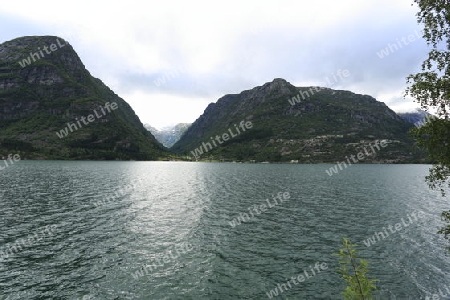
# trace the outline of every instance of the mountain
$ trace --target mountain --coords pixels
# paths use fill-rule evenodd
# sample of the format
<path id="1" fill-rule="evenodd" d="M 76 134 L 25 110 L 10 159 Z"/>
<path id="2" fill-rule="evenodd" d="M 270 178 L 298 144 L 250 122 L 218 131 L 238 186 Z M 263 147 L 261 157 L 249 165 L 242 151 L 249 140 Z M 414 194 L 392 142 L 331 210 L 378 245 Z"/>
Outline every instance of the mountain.
<path id="1" fill-rule="evenodd" d="M 347 156 L 355 155 L 374 144 L 378 140 L 383 140 L 389 146 L 376 148 L 373 154 L 367 155 L 362 162 L 371 163 L 394 163 L 423 161 L 424 154 L 414 152 L 413 142 L 406 132 L 413 126 L 401 118 L 384 104 L 370 96 L 357 94 L 347 91 L 316 87 L 296 87 L 282 79 L 276 79 L 271 82 L 237 94 L 225 95 L 215 103 L 211 103 L 171 149 L 179 154 L 188 155 L 191 159 L 203 160 L 270 161 L 275 162 L 292 160 L 305 163 L 315 163 L 345 161 Z"/>
<path id="2" fill-rule="evenodd" d="M 166 147 L 169 148 L 173 146 L 181 137 L 184 132 L 188 129 L 191 124 L 192 123 L 180 123 L 173 126 L 171 126 L 165 127 L 160 130 L 157 129 L 148 124 L 144 124 L 144 127 L 152 133 L 158 141 Z"/>
<path id="3" fill-rule="evenodd" d="M 22 158 L 42 159 L 152 160 L 167 157 L 167 153 L 164 148 L 144 127 L 130 105 L 117 95 L 100 80 L 91 76 L 70 44 L 61 38 L 54 36 L 29 36 L 19 38 L 0 44 L 0 155 L 11 153 L 19 153 Z"/>
<path id="4" fill-rule="evenodd" d="M 397 113 L 401 118 L 410 123 L 419 126 L 425 124 L 427 120 L 427 118 L 431 117 L 432 115 L 427 112 L 420 109 L 416 109 L 415 111 L 411 112 L 401 113 Z"/>

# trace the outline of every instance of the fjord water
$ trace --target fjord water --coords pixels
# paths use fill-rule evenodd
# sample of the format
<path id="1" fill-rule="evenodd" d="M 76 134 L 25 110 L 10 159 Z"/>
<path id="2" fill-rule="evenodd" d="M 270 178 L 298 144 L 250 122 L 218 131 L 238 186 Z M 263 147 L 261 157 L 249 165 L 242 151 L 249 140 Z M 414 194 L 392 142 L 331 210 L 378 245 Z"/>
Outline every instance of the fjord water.
<path id="1" fill-rule="evenodd" d="M 354 165 L 330 177 L 324 172 L 332 165 L 298 165 L 156 162 L 92 162 L 22 161 L 0 173 L 0 254 L 21 239 L 37 236 L 0 260 L 0 299 L 268 299 L 267 293 L 284 283 L 287 287 L 278 299 L 342 299 L 343 284 L 335 270 L 338 258 L 332 255 L 339 250 L 343 236 L 358 244 L 359 254 L 369 261 L 370 277 L 379 279 L 378 299 L 420 299 L 450 288 L 450 259 L 445 251 L 446 241 L 435 233 L 442 224 L 438 215 L 448 207 L 445 198 L 429 190 L 424 182 L 429 166 L 421 165 Z M 291 198 L 234 227 L 229 223 L 241 214 L 249 213 L 248 207 L 262 204 L 279 192 L 289 192 Z M 386 228 L 402 221 L 409 225 L 367 247 L 363 241 Z M 301 274 L 308 270 L 311 277 L 296 285 L 287 286 L 286 281 Z M 144 273 L 143 267 L 163 258 L 168 250 L 178 253 Z M 317 262 L 327 264 L 328 268 L 312 277 L 310 269 Z M 100 200 L 117 192 L 120 197 L 105 204 L 94 205 Z M 425 218 L 408 221 L 413 211 L 422 211 Z M 40 230 L 48 225 L 55 230 L 45 233 Z"/>

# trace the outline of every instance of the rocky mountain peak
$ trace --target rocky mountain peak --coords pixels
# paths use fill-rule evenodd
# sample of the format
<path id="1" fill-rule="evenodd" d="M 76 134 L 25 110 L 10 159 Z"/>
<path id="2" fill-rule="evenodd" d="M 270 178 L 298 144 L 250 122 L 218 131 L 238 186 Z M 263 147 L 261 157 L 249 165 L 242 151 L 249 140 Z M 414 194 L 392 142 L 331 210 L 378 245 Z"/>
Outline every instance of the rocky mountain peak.
<path id="1" fill-rule="evenodd" d="M 65 40 L 56 36 L 28 36 L 19 38 L 0 44 L 0 126 L 3 130 L 0 134 L 0 154 L 16 150 L 22 157 L 29 158 L 73 159 L 153 159 L 167 155 L 164 149 L 144 127 L 128 103 L 119 97 L 99 79 L 92 77 L 71 45 Z M 106 114 L 98 115 L 99 108 L 115 103 L 117 109 Z"/>
<path id="2" fill-rule="evenodd" d="M 287 95 L 292 93 L 292 91 L 296 89 L 295 86 L 294 86 L 284 79 L 280 78 L 275 78 L 272 82 L 268 82 L 263 85 L 264 86 L 254 88 L 253 91 L 258 93 L 259 94 L 276 94 L 281 96 L 282 95 Z"/>

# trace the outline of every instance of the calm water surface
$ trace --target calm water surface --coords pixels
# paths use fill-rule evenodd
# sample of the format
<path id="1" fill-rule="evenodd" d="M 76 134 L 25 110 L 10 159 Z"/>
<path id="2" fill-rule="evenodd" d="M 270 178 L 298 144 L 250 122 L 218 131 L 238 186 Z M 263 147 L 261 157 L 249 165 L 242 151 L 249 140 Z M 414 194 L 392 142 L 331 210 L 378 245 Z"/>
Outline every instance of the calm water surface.
<path id="1" fill-rule="evenodd" d="M 354 165 L 330 177 L 325 172 L 331 165 L 218 164 L 212 163 L 138 162 L 94 162 L 22 161 L 0 172 L 0 299 L 269 299 L 268 293 L 283 283 L 287 288 L 275 299 L 340 299 L 344 285 L 335 271 L 337 260 L 333 253 L 337 252 L 344 236 L 359 245 L 360 255 L 369 260 L 370 275 L 380 280 L 377 299 L 420 299 L 450 288 L 450 259 L 444 248 L 449 244 L 435 232 L 442 224 L 439 218 L 441 212 L 448 208 L 448 200 L 429 190 L 424 182 L 429 166 L 419 165 Z M 271 197 L 279 192 L 289 193 L 290 199 L 276 205 Z M 286 286 L 287 281 L 302 274 L 307 270 L 311 278 Z M 367 246 L 364 242 L 385 227 L 388 234 L 382 237 L 380 232 L 374 245 Z M 328 268 L 313 276 L 309 269 L 317 263 L 326 263 Z M 251 215 L 247 208 L 266 204 L 265 211 Z M 402 228 L 392 234 L 387 228 L 403 222 Z M 240 216 L 247 219 L 239 225 L 232 221 Z M 412 219 L 412 212 L 420 212 L 423 218 Z"/>

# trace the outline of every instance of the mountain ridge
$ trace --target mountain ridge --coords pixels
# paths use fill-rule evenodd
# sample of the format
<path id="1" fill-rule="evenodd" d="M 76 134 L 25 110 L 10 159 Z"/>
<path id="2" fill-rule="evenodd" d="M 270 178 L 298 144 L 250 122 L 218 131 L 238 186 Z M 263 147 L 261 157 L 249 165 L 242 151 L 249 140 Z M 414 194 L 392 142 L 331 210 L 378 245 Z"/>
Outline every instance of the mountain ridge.
<path id="1" fill-rule="evenodd" d="M 0 129 L 0 152 L 5 153 L 15 151 L 30 159 L 88 159 L 155 160 L 168 155 L 161 144 L 147 131 L 129 104 L 116 94 L 99 79 L 90 74 L 73 48 L 66 40 L 56 36 L 28 36 L 11 40 L 0 44 Z M 108 103 L 116 103 L 119 108 L 89 123 L 81 129 L 79 125 L 62 139 L 56 133 L 69 126 L 88 118 L 100 107 L 104 107 Z M 24 59 L 30 62 L 24 64 Z"/>
<path id="2" fill-rule="evenodd" d="M 170 126 L 166 126 L 160 129 L 153 127 L 149 124 L 144 124 L 144 127 L 151 132 L 154 137 L 164 146 L 168 148 L 172 147 L 181 137 L 184 132 L 188 129 L 191 123 L 180 123 Z"/>
<path id="3" fill-rule="evenodd" d="M 195 150 L 215 136 L 224 132 L 235 123 L 251 121 L 254 125 L 253 129 L 213 149 L 208 149 L 202 159 L 246 161 L 250 160 L 261 161 L 286 162 L 291 160 L 308 163 L 335 162 L 352 153 L 356 153 L 364 146 L 375 140 L 391 140 L 391 146 L 364 161 L 367 162 L 390 162 L 394 163 L 422 161 L 423 155 L 413 153 L 413 140 L 406 134 L 412 125 L 404 120 L 383 103 L 368 95 L 357 94 L 347 91 L 316 87 L 296 87 L 280 77 L 272 81 L 237 94 L 228 94 L 209 104 L 202 115 L 194 122 L 172 149 L 178 153 L 193 157 Z"/>
<path id="4" fill-rule="evenodd" d="M 408 112 L 401 112 L 397 113 L 400 117 L 410 123 L 416 125 L 414 126 L 419 127 L 427 122 L 427 118 L 429 118 L 434 115 L 420 109 L 415 109 L 414 111 Z"/>

